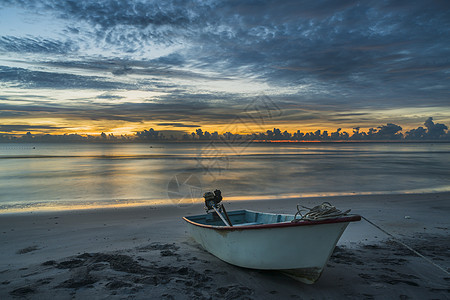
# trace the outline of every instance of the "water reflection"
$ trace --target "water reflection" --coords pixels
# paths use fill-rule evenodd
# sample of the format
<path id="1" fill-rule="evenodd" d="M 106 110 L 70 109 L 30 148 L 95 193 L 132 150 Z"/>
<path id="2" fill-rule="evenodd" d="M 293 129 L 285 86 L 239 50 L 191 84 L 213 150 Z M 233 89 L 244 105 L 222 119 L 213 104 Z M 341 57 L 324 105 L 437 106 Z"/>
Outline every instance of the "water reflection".
<path id="1" fill-rule="evenodd" d="M 88 207 L 114 205 L 127 205 L 159 203 L 173 204 L 176 200 L 170 191 L 173 187 L 173 179 L 182 174 L 189 174 L 196 177 L 202 189 L 221 189 L 224 195 L 230 199 L 275 198 L 298 196 L 335 194 L 449 191 L 450 159 L 448 144 L 373 144 L 354 143 L 255 144 L 240 146 L 221 144 L 175 143 L 161 144 L 146 144 L 0 144 L 0 210 L 46 207 Z M 201 191 L 197 190 L 192 195 L 192 199 L 184 198 L 182 204 L 201 201 Z M 193 184 L 182 188 L 192 189 Z"/>

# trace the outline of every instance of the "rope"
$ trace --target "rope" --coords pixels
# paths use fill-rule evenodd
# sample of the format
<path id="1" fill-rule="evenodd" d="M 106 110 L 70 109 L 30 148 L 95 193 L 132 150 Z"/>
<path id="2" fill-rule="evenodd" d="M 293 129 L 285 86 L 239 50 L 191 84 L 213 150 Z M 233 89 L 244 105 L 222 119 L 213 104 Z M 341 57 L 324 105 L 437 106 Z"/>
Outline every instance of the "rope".
<path id="1" fill-rule="evenodd" d="M 297 212 L 291 222 L 299 222 L 305 220 L 313 221 L 329 219 L 345 216 L 351 211 L 350 209 L 344 212 L 341 211 L 332 205 L 328 202 L 323 202 L 323 203 L 312 208 L 310 208 L 301 205 L 297 205 Z M 445 269 L 420 253 L 414 249 L 397 238 L 393 235 L 374 223 L 363 216 L 360 217 L 376 228 L 390 237 L 394 241 L 399 244 L 408 249 L 418 256 L 442 271 L 447 275 L 450 275 L 450 273 Z M 303 214 L 301 213 L 306 211 L 305 209 L 310 210 Z M 296 219 L 298 215 L 300 218 Z M 302 207 L 303 209 L 299 208 Z"/>
<path id="2" fill-rule="evenodd" d="M 394 236 L 390 233 L 380 227 L 366 218 L 362 216 L 361 215 L 362 219 L 363 219 L 367 221 L 367 222 L 381 231 L 393 239 L 394 241 L 408 249 L 418 256 L 422 258 L 442 271 L 448 275 L 450 275 L 450 273 L 442 267 L 423 255 Z"/>
<path id="3" fill-rule="evenodd" d="M 305 207 L 307 206 L 297 205 L 297 211 L 292 222 L 298 222 L 304 220 L 315 221 L 336 218 L 345 216 L 351 211 L 350 209 L 344 212 L 341 211 L 334 206 L 327 202 L 323 202 L 323 203 L 312 208 Z M 310 210 L 305 214 L 303 216 L 302 211 L 306 211 L 304 209 L 306 209 Z M 305 208 L 301 210 L 299 206 Z M 299 214 L 300 218 L 298 220 L 297 217 Z"/>

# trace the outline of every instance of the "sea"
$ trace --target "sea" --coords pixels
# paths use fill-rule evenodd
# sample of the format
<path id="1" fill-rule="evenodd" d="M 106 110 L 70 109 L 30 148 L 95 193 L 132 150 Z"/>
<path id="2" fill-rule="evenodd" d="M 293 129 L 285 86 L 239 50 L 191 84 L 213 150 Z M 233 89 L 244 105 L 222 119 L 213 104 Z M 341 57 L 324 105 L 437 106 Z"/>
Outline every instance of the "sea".
<path id="1" fill-rule="evenodd" d="M 186 207 L 203 201 L 202 196 L 205 192 L 220 189 L 225 200 L 233 201 L 259 199 L 283 199 L 297 197 L 345 195 L 425 193 L 450 191 L 450 143 L 329 143 L 306 142 L 302 143 L 264 143 L 245 141 L 231 143 L 212 141 L 208 142 L 164 143 L 155 142 L 143 143 L 34 143 L 0 143 L 0 213 L 115 207 L 147 205 L 173 205 L 179 207 Z"/>

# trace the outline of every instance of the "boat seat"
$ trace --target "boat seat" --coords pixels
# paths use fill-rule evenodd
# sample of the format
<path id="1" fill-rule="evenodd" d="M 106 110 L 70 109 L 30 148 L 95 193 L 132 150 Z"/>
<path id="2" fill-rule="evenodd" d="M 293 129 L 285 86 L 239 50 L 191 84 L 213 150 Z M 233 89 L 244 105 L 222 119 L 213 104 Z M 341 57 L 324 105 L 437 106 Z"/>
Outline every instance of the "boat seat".
<path id="1" fill-rule="evenodd" d="M 246 226 L 255 225 L 264 224 L 260 222 L 249 222 L 249 223 L 233 224 L 233 226 Z"/>

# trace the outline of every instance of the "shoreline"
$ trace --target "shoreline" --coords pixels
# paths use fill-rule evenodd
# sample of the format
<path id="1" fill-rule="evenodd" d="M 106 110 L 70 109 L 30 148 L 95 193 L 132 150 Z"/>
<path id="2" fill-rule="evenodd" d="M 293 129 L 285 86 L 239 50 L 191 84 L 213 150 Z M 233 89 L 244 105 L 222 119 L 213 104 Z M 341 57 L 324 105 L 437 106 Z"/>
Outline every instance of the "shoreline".
<path id="1" fill-rule="evenodd" d="M 421 192 L 413 191 L 398 191 L 387 193 L 383 191 L 377 192 L 345 192 L 323 193 L 311 193 L 300 196 L 293 194 L 278 195 L 272 196 L 268 195 L 254 196 L 241 196 L 243 197 L 233 196 L 224 198 L 224 203 L 234 204 L 241 203 L 244 205 L 251 205 L 255 202 L 274 201 L 288 201 L 292 204 L 292 201 L 306 201 L 323 199 L 323 201 L 343 198 L 348 199 L 352 204 L 355 197 L 384 197 L 399 196 L 436 195 L 441 195 L 446 196 L 446 194 L 450 195 L 450 191 L 445 190 L 443 191 L 425 191 Z M 203 206 L 203 199 L 199 199 L 194 202 L 179 205 L 172 203 L 170 204 L 168 200 L 159 200 L 155 199 L 146 201 L 138 202 L 103 205 L 81 205 L 38 206 L 27 208 L 5 209 L 0 209 L 0 217 L 6 215 L 40 213 L 55 213 L 84 211 L 95 210 L 108 210 L 142 208 L 147 208 L 147 207 L 164 209 L 168 208 L 185 209 L 194 206 Z M 130 201 L 140 199 L 127 199 Z M 109 202 L 117 201 L 116 199 Z"/>
<path id="2" fill-rule="evenodd" d="M 365 221 L 352 223 L 343 234 L 322 276 L 315 285 L 305 285 L 274 271 L 247 270 L 226 264 L 203 250 L 188 236 L 182 216 L 204 213 L 203 204 L 195 204 L 184 209 L 172 206 L 111 208 L 49 212 L 0 214 L 1 239 L 0 248 L 2 255 L 0 262 L 0 298 L 92 298 L 141 298 L 190 299 L 225 298 L 229 299 L 330 298 L 370 299 L 397 298 L 408 299 L 445 298 L 449 296 L 449 276 L 413 253 Z M 227 210 L 247 209 L 279 213 L 295 213 L 297 203 L 310 207 L 328 201 L 341 210 L 351 208 L 353 213 L 362 215 L 446 270 L 450 268 L 450 242 L 449 233 L 450 193 L 386 195 L 344 196 L 254 201 L 224 201 Z"/>

